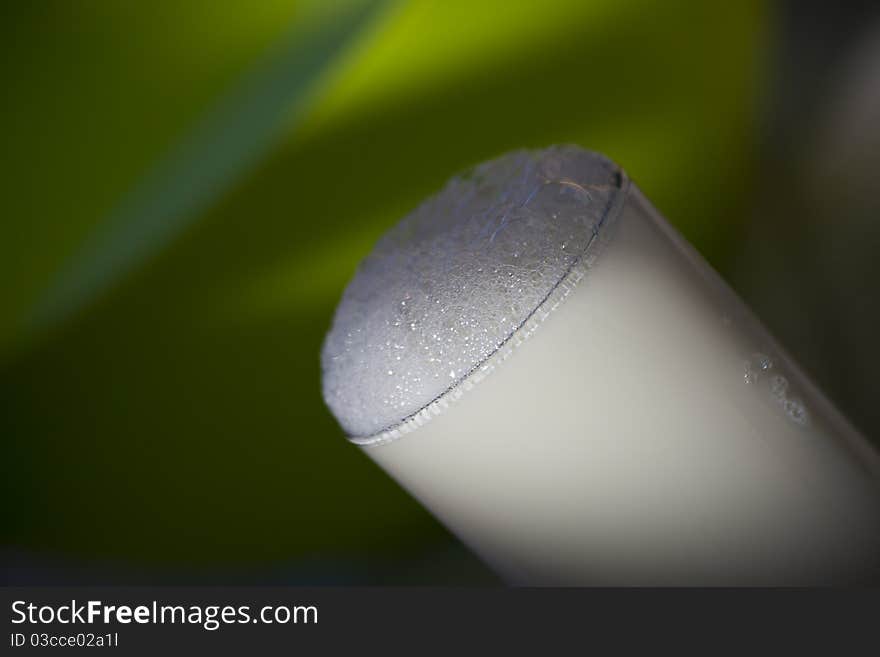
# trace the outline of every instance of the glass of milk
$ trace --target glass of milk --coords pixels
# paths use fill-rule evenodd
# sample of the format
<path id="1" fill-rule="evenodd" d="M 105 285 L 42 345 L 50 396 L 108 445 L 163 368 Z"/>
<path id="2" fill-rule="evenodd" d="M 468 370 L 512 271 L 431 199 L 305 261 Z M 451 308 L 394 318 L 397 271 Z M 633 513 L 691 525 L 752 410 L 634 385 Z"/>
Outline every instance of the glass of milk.
<path id="1" fill-rule="evenodd" d="M 877 576 L 880 559 L 880 467 L 876 453 L 833 407 L 701 256 L 674 230 L 618 167 L 599 154 L 569 146 L 510 153 L 458 176 L 386 234 L 363 263 L 342 298 L 322 353 L 324 398 L 346 432 L 357 445 L 510 583 L 568 585 L 792 584 L 861 582 Z"/>

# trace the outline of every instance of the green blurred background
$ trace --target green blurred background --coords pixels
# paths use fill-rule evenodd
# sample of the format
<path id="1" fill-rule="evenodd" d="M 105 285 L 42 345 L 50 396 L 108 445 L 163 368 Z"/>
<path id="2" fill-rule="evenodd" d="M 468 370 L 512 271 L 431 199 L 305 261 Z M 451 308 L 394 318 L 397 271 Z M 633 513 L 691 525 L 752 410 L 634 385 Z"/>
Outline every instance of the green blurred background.
<path id="1" fill-rule="evenodd" d="M 603 152 L 621 164 L 662 211 L 736 287 L 846 412 L 873 440 L 880 426 L 873 373 L 878 371 L 876 179 L 880 166 L 880 13 L 868 3 L 845 5 L 590 0 L 401 2 L 60 1 L 3 5 L 3 214 L 0 238 L 0 387 L 4 480 L 3 548 L 7 581 L 113 583 L 211 582 L 493 584 L 496 578 L 344 438 L 320 399 L 318 352 L 342 288 L 375 239 L 455 171 L 510 149 L 570 141 Z"/>

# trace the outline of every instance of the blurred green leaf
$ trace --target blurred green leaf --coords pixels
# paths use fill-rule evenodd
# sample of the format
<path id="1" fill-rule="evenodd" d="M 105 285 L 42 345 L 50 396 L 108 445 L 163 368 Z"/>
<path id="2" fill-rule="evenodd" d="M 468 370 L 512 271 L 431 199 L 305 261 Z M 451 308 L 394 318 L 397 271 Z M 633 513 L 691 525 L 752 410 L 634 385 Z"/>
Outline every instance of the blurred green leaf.
<path id="1" fill-rule="evenodd" d="M 87 235 L 100 224 L 159 156 L 184 137 L 192 124 L 289 29 L 292 22 L 304 13 L 300 4 L 280 0 L 261 3 L 260 11 L 241 12 L 241 4 L 227 0 L 197 0 L 181 3 L 164 0 L 150 3 L 54 0 L 42 3 L 5 3 L 1 63 L 6 90 L 0 114 L 6 128 L 2 169 L 4 184 L 4 220 L 0 226 L 0 277 L 7 282 L 0 293 L 0 350 L 17 335 L 23 317 L 50 282 L 62 262 L 73 255 Z"/>
<path id="2" fill-rule="evenodd" d="M 303 111 L 320 76 L 344 46 L 360 33 L 376 4 L 364 2 L 305 33 L 301 28 L 284 37 L 281 44 L 244 79 L 222 98 L 179 144 L 157 162 L 106 221 L 92 232 L 70 262 L 57 274 L 50 288 L 40 299 L 31 320 L 37 330 L 60 321 L 105 291 L 189 226 L 209 204 L 219 196 L 266 151 L 282 125 L 288 124 Z"/>

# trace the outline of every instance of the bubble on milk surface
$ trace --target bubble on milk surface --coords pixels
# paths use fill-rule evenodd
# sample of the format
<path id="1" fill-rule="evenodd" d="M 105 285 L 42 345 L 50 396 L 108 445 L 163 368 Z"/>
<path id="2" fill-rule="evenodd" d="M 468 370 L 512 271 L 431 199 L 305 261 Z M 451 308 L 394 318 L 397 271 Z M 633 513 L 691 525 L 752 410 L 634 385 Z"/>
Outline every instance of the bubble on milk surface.
<path id="1" fill-rule="evenodd" d="M 616 165 L 600 155 L 571 145 L 536 151 L 516 151 L 477 166 L 451 180 L 383 236 L 362 263 L 344 293 L 322 351 L 323 393 L 327 404 L 349 436 L 372 436 L 413 417 L 476 371 L 525 324 L 576 266 L 582 263 L 620 189 L 621 174 Z"/>

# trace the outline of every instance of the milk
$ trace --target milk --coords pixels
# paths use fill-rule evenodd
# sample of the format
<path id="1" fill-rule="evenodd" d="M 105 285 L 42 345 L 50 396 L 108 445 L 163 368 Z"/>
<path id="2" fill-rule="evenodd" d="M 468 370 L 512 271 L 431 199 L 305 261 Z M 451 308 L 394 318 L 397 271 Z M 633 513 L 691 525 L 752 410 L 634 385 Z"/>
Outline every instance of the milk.
<path id="1" fill-rule="evenodd" d="M 604 228 L 602 252 L 540 324 L 476 385 L 465 379 L 415 429 L 385 440 L 364 441 L 363 450 L 507 581 L 517 584 L 789 584 L 857 581 L 876 573 L 880 548 L 880 494 L 878 457 L 756 321 L 735 294 L 654 209 L 634 185 L 627 183 L 617 217 Z"/>

